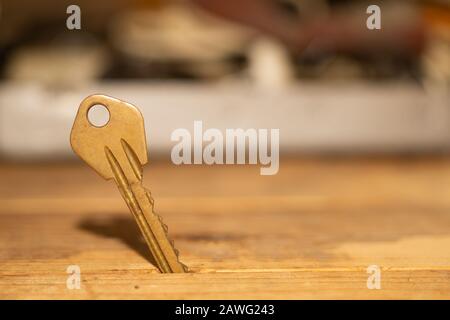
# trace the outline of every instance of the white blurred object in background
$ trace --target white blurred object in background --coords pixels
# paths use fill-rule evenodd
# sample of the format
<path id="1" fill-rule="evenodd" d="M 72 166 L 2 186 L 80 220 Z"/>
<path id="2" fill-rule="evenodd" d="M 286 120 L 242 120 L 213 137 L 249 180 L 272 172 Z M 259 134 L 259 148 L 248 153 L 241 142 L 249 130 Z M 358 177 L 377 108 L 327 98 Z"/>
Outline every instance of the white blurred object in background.
<path id="1" fill-rule="evenodd" d="M 294 82 L 293 68 L 288 51 L 285 46 L 269 38 L 259 37 L 252 43 L 248 53 L 249 63 L 249 74 L 255 85 L 268 89 L 282 89 Z"/>

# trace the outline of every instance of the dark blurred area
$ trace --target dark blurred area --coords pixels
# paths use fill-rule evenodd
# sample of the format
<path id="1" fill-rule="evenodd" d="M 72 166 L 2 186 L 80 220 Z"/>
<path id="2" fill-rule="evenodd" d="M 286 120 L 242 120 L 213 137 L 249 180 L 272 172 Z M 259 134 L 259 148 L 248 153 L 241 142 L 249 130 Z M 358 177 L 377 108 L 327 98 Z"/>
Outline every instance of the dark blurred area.
<path id="1" fill-rule="evenodd" d="M 85 95 L 99 91 L 131 101 L 159 120 L 156 125 L 153 121 L 151 135 L 156 136 L 155 151 L 166 152 L 170 146 L 168 141 L 170 130 L 180 126 L 190 126 L 194 117 L 210 119 L 211 127 L 277 127 L 284 131 L 282 147 L 291 152 L 315 151 L 448 150 L 450 138 L 450 112 L 448 103 L 450 39 L 450 9 L 448 1 L 381 1 L 373 2 L 342 0 L 253 0 L 129 1 L 121 0 L 99 1 L 51 1 L 12 0 L 1 2 L 0 36 L 0 155 L 16 158 L 36 158 L 63 157 L 70 154 L 68 139 L 71 122 L 78 104 Z M 369 30 L 366 25 L 369 15 L 366 10 L 371 3 L 381 7 L 381 30 Z M 69 15 L 66 10 L 73 3 L 81 8 L 81 30 L 69 30 L 66 25 Z M 223 117 L 233 110 L 235 116 Z M 252 117 L 260 109 L 260 116 Z"/>
<path id="2" fill-rule="evenodd" d="M 66 9 L 72 1 L 46 1 L 37 2 L 32 1 L 4 1 L 2 8 L 1 32 L 2 78 L 19 77 L 23 59 L 44 59 L 46 54 L 50 60 L 59 50 L 102 51 L 108 58 L 108 64 L 101 60 L 103 66 L 95 76 L 102 78 L 187 78 L 205 79 L 218 78 L 242 72 L 246 69 L 253 42 L 262 36 L 270 37 L 286 50 L 289 59 L 297 77 L 323 77 L 332 69 L 340 69 L 343 77 L 360 68 L 360 75 L 366 77 L 396 77 L 403 75 L 418 77 L 425 71 L 420 69 L 420 59 L 426 50 L 428 42 L 441 36 L 445 39 L 449 34 L 430 34 L 430 31 L 448 33 L 449 13 L 444 1 L 382 1 L 382 30 L 376 31 L 365 29 L 367 15 L 365 10 L 371 2 L 357 1 L 263 0 L 235 1 L 210 0 L 170 1 L 151 0 L 147 1 L 77 1 L 82 17 L 80 30 L 69 30 L 65 27 L 68 16 Z M 80 60 L 85 56 L 80 52 Z"/>

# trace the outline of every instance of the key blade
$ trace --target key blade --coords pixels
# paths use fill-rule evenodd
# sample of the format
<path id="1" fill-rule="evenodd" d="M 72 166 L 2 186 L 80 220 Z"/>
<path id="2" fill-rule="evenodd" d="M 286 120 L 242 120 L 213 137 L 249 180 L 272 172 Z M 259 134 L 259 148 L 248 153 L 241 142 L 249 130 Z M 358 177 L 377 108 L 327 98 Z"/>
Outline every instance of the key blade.
<path id="1" fill-rule="evenodd" d="M 119 163 L 124 163 L 128 162 L 132 165 L 124 168 L 128 177 L 140 174 L 135 170 L 141 170 L 141 167 L 148 162 L 144 123 L 143 117 L 139 110 L 133 105 L 105 95 L 91 95 L 83 100 L 80 105 L 71 133 L 71 145 L 76 154 L 81 158 L 99 174 L 104 178 L 109 180 L 115 177 L 105 153 L 106 147 L 117 156 Z M 102 105 L 108 109 L 110 118 L 107 124 L 101 127 L 97 127 L 90 123 L 88 119 L 88 111 L 95 105 Z"/>
<path id="2" fill-rule="evenodd" d="M 139 227 L 160 271 L 164 273 L 182 272 L 186 272 L 187 268 L 179 260 L 177 251 L 174 247 L 173 241 L 169 239 L 167 226 L 163 222 L 161 217 L 154 212 L 154 202 L 149 190 L 142 186 L 142 179 L 134 183 L 130 183 L 122 169 L 122 167 L 112 152 L 106 147 L 106 154 L 111 167 L 114 173 L 116 183 L 122 196 L 125 200 Z"/>

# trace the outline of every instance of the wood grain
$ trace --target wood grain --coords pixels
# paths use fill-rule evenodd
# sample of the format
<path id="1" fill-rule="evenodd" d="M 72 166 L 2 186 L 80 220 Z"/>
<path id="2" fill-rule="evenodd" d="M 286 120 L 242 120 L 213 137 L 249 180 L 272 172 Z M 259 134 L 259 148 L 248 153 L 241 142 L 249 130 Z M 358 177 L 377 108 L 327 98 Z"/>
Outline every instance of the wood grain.
<path id="1" fill-rule="evenodd" d="M 144 184 L 152 191 L 156 211 L 163 216 L 180 254 L 181 261 L 190 267 L 190 274 L 161 274 L 157 272 L 136 225 L 113 182 L 106 182 L 85 166 L 77 163 L 59 164 L 0 164 L 0 298 L 77 299 L 205 299 L 227 299 L 246 298 L 269 299 L 338 298 L 349 299 L 450 298 L 450 159 L 445 157 L 351 158 L 312 157 L 308 158 L 282 158 L 279 174 L 274 176 L 260 176 L 258 166 L 176 166 L 160 160 L 147 165 Z M 80 290 L 69 290 L 66 286 L 68 265 L 80 265 L 82 282 Z M 382 269 L 380 290 L 367 290 L 367 266 L 377 264 Z"/>

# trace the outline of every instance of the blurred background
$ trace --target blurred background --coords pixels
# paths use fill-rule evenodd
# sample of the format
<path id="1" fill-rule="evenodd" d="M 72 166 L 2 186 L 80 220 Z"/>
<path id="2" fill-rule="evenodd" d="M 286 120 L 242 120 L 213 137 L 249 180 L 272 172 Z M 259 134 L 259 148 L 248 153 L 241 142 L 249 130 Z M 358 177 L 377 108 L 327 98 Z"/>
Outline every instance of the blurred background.
<path id="1" fill-rule="evenodd" d="M 0 0 L 0 298 L 93 299 L 98 298 L 257 299 L 429 298 L 446 299 L 450 298 L 450 36 L 450 1 L 353 0 Z M 69 144 L 70 132 L 80 103 L 86 96 L 97 93 L 109 95 L 136 105 L 144 114 L 150 164 L 145 167 L 144 185 L 152 191 L 156 210 L 163 218 L 183 262 L 196 274 L 171 279 L 158 277 L 146 244 L 118 192 L 76 157 Z M 192 133 L 195 119 L 203 121 L 203 128 L 280 129 L 280 164 L 278 175 L 260 176 L 261 165 L 211 166 L 177 166 L 170 161 L 173 130 L 185 127 Z M 382 290 L 368 290 L 367 267 L 377 265 L 382 269 Z M 69 290 L 67 267 L 79 266 L 82 271 L 81 290 Z M 381 29 L 370 30 L 367 26 L 371 4 L 381 9 Z M 77 23 L 73 5 L 80 9 L 80 29 L 67 28 Z"/>
<path id="2" fill-rule="evenodd" d="M 410 1 L 291 0 L 187 0 L 183 1 L 143 0 L 54 1 L 2 0 L 0 11 L 0 158 L 17 160 L 56 159 L 73 157 L 69 142 L 70 130 L 79 104 L 85 96 L 95 93 L 107 94 L 137 105 L 145 116 L 150 156 L 170 157 L 170 133 L 181 126 L 192 130 L 194 120 L 203 120 L 204 128 L 280 128 L 281 153 L 368 153 L 447 152 L 450 146 L 450 5 L 448 0 Z M 381 8 L 381 30 L 368 30 L 366 22 L 370 15 L 365 11 L 373 3 Z M 73 3 L 81 8 L 81 29 L 69 30 L 65 24 L 70 15 L 66 10 Z"/>

